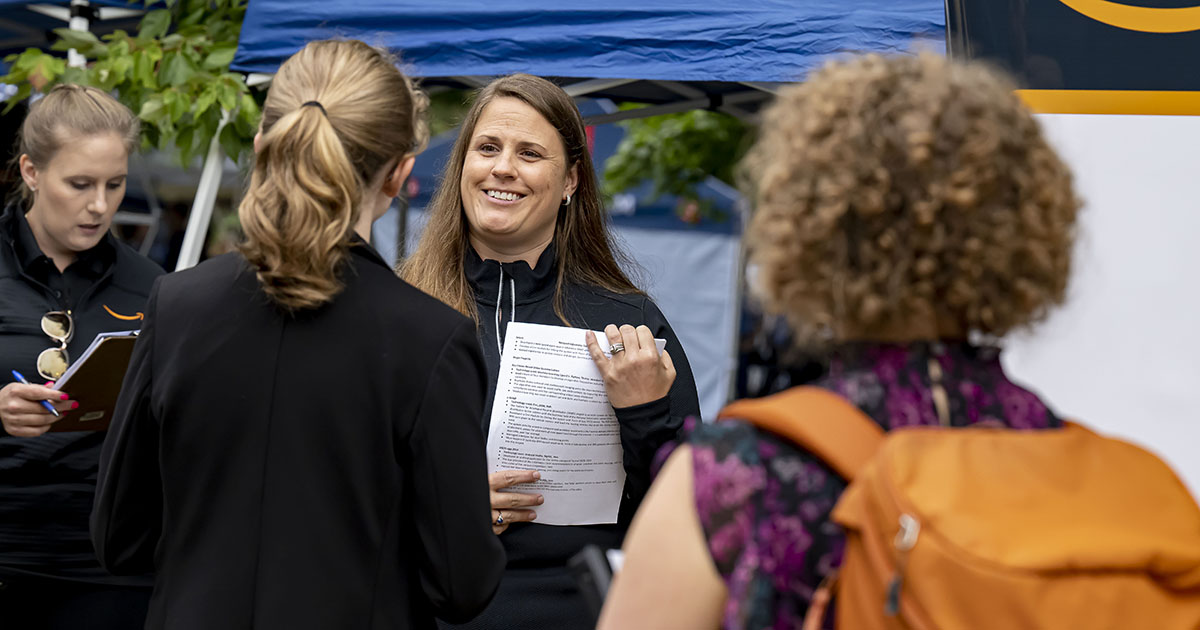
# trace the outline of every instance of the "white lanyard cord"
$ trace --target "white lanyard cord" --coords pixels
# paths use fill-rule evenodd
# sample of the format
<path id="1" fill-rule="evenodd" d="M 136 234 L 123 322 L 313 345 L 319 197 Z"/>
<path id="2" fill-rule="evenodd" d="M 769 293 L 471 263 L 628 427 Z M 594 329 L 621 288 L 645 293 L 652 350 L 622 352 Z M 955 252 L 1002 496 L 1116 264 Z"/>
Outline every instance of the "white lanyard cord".
<path id="1" fill-rule="evenodd" d="M 504 274 L 502 266 L 501 268 L 496 305 L 495 317 L 496 339 L 498 355 L 502 355 L 502 347 L 500 331 L 501 319 L 501 310 L 503 286 L 503 278 Z M 515 281 L 510 277 L 510 294 L 511 308 L 509 322 L 515 321 Z"/>

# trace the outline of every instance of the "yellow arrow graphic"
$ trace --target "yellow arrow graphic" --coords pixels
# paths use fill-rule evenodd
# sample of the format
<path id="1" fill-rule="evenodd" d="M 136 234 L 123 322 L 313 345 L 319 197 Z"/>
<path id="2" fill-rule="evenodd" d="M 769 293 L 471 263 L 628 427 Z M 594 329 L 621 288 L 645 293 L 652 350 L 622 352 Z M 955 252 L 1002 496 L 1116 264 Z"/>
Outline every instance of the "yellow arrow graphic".
<path id="1" fill-rule="evenodd" d="M 1200 30 L 1200 6 L 1173 8 L 1159 8 L 1135 6 L 1104 0 L 1059 0 L 1063 4 L 1083 15 L 1103 23 L 1116 27 L 1129 30 L 1153 33 L 1179 33 Z"/>

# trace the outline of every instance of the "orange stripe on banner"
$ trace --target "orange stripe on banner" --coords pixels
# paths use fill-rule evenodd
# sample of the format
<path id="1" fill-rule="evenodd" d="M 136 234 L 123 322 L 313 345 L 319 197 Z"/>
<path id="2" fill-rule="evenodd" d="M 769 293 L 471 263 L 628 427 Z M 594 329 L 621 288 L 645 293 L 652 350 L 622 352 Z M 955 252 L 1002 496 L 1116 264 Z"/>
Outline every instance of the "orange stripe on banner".
<path id="1" fill-rule="evenodd" d="M 1169 8 L 1146 7 L 1114 2 L 1107 0 L 1060 0 L 1061 3 L 1086 16 L 1108 25 L 1128 30 L 1152 33 L 1179 33 L 1200 30 L 1200 6 Z"/>
<path id="2" fill-rule="evenodd" d="M 1159 115 L 1200 115 L 1200 91 L 1150 91 L 1070 90 L 1028 90 L 1016 90 L 1018 94 L 1031 109 L 1038 113 L 1111 114 Z"/>

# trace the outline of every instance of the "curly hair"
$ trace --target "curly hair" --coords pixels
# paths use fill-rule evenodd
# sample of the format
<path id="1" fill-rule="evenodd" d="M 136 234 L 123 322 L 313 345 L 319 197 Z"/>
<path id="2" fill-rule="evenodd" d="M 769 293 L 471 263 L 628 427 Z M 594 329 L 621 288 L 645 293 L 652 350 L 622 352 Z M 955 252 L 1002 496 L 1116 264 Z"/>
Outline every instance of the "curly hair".
<path id="1" fill-rule="evenodd" d="M 760 137 L 743 164 L 743 175 L 753 192 L 756 209 L 746 236 L 751 262 L 757 269 L 756 288 L 769 310 L 786 314 L 801 344 L 862 339 L 909 341 L 926 338 L 953 338 L 978 333 L 996 337 L 1039 320 L 1063 300 L 1069 273 L 1078 204 L 1069 170 L 1043 138 L 1039 126 L 1014 93 L 1014 86 L 998 73 L 977 63 L 953 62 L 932 53 L 913 56 L 863 56 L 828 64 L 803 83 L 785 88 L 764 115 Z M 900 340 L 888 331 L 917 331 Z"/>

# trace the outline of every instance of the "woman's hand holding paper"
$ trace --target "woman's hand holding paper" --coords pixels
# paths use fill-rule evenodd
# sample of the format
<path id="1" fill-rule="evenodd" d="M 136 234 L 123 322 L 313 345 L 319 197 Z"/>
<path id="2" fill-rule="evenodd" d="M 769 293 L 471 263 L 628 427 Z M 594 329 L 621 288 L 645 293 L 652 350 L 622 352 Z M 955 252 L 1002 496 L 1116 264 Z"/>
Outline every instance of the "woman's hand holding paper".
<path id="1" fill-rule="evenodd" d="M 623 408 L 651 402 L 667 396 L 676 377 L 676 372 L 668 351 L 658 353 L 653 335 L 647 326 L 634 327 L 627 324 L 620 327 L 610 324 L 605 327 L 605 332 L 611 347 L 624 348 L 606 357 L 591 330 L 585 334 L 590 355 L 601 373 L 610 402 L 614 408 Z"/>
<path id="2" fill-rule="evenodd" d="M 533 470 L 503 470 L 489 474 L 489 480 L 492 523 L 493 532 L 498 535 L 504 532 L 512 523 L 533 521 L 536 517 L 536 512 L 529 507 L 543 504 L 543 495 L 518 492 L 500 492 L 502 490 L 516 485 L 535 482 L 540 479 L 540 472 Z"/>

